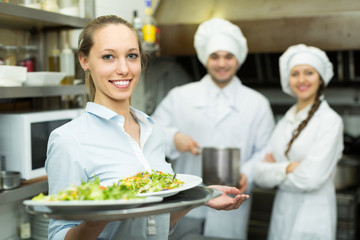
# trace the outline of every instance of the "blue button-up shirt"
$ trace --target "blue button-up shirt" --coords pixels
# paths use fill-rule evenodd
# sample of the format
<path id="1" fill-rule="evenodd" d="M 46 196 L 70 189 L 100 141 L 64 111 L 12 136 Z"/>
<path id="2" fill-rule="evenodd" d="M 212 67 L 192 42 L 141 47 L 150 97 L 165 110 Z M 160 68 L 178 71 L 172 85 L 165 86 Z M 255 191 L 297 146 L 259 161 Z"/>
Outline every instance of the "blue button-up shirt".
<path id="1" fill-rule="evenodd" d="M 47 156 L 45 166 L 48 176 L 49 194 L 55 194 L 73 184 L 80 185 L 82 181 L 86 182 L 94 179 L 95 175 L 100 178 L 102 185 L 109 185 L 121 178 L 132 175 L 140 171 L 152 169 L 173 173 L 171 166 L 165 161 L 163 137 L 158 129 L 153 123 L 150 117 L 138 110 L 131 108 L 131 113 L 140 125 L 140 145 L 124 131 L 124 117 L 105 107 L 94 103 L 88 103 L 84 113 L 78 118 L 54 130 L 49 137 Z M 155 217 L 155 226 L 153 219 L 146 217 L 109 222 L 98 239 L 167 239 L 169 228 L 169 213 Z M 74 221 L 52 220 L 49 226 L 49 239 L 63 239 L 70 228 L 79 224 L 81 221 Z"/>

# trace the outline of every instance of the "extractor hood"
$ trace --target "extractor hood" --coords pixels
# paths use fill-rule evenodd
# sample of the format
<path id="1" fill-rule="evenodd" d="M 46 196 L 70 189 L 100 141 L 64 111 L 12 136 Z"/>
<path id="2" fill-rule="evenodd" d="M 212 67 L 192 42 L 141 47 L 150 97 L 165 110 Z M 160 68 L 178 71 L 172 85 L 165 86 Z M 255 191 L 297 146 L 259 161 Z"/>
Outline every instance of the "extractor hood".
<path id="1" fill-rule="evenodd" d="M 290 1 L 286 0 L 160 0 L 154 14 L 161 32 L 160 43 L 162 55 L 194 55 L 193 39 L 197 28 L 200 23 L 213 17 L 223 17 L 238 25 L 247 39 L 250 53 L 281 52 L 291 45 L 301 43 L 316 46 L 325 50 L 353 50 L 360 49 L 360 0 L 345 0 L 341 1 L 335 0 L 294 0 Z"/>

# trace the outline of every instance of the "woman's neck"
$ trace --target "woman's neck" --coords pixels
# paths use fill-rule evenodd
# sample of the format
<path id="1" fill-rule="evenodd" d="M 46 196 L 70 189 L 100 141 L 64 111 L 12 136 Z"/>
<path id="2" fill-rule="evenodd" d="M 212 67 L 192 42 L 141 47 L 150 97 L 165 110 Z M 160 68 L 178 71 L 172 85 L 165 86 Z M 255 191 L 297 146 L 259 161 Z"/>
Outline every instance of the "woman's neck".
<path id="1" fill-rule="evenodd" d="M 112 110 L 118 114 L 119 115 L 124 116 L 125 120 L 126 119 L 131 117 L 130 110 L 130 104 L 128 99 L 123 100 L 119 101 L 108 101 L 100 100 L 95 98 L 93 102 L 104 106 Z"/>
<path id="2" fill-rule="evenodd" d="M 297 112 L 299 112 L 308 106 L 313 104 L 315 101 L 316 100 L 312 100 L 310 101 L 298 101 L 297 104 Z"/>

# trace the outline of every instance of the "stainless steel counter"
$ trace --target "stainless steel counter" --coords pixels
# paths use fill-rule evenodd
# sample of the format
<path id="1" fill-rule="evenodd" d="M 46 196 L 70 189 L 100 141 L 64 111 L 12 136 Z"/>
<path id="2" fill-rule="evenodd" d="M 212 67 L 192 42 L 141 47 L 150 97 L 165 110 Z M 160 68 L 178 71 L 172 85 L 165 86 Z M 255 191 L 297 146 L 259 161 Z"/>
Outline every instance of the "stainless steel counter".
<path id="1" fill-rule="evenodd" d="M 17 188 L 9 190 L 5 190 L 0 192 L 0 205 L 1 205 L 14 202 L 23 200 L 29 198 L 30 198 L 42 192 L 46 193 L 48 190 L 48 183 L 46 180 L 42 180 L 37 182 L 24 184 Z"/>

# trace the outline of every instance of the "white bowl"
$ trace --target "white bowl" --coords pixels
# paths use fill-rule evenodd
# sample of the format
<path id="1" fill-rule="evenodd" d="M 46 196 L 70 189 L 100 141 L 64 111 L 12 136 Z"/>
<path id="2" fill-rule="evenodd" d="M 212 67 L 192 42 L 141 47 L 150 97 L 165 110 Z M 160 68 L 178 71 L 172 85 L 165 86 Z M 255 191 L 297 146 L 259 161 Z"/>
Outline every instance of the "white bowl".
<path id="1" fill-rule="evenodd" d="M 38 86 L 55 85 L 59 85 L 62 80 L 66 75 L 66 73 L 64 72 L 29 72 L 28 71 L 26 80 L 23 84 L 26 86 Z"/>
<path id="2" fill-rule="evenodd" d="M 26 79 L 27 73 L 27 69 L 26 67 L 18 66 L 0 65 L 0 86 L 21 86 L 22 84 Z"/>

